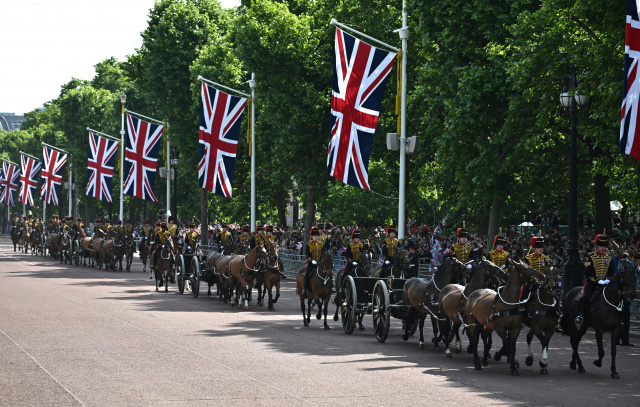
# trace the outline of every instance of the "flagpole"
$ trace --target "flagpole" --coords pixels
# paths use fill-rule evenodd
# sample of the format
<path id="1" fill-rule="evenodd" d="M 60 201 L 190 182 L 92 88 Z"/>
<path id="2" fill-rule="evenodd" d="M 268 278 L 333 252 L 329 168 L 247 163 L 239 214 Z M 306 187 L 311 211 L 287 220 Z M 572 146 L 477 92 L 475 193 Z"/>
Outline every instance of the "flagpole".
<path id="1" fill-rule="evenodd" d="M 153 122 L 157 124 L 164 125 L 165 123 L 156 119 L 154 119 L 132 111 L 128 109 L 124 109 L 125 111 L 126 112 L 142 118 Z"/>
<path id="2" fill-rule="evenodd" d="M 251 89 L 251 97 L 252 101 L 251 106 L 251 192 L 250 225 L 252 231 L 256 226 L 256 184 L 255 163 L 256 159 L 255 126 L 255 91 L 256 83 L 254 73 L 252 73 L 251 80 L 248 82 Z"/>
<path id="3" fill-rule="evenodd" d="M 400 160 L 399 183 L 399 196 L 398 219 L 398 238 L 401 242 L 405 236 L 405 186 L 406 164 L 406 92 L 407 42 L 409 35 L 407 23 L 406 1 L 403 0 L 403 27 L 398 31 L 402 42 L 402 52 L 401 67 L 402 71 L 401 84 L 401 132 L 399 140 L 400 142 Z"/>
<path id="4" fill-rule="evenodd" d="M 120 142 L 120 192 L 119 215 L 119 219 L 122 220 L 123 216 L 123 176 L 124 158 L 125 140 L 124 142 L 125 128 L 125 111 L 126 95 L 122 93 L 120 97 L 122 106 L 121 113 L 121 129 L 120 133 L 121 137 Z"/>
<path id="5" fill-rule="evenodd" d="M 169 222 L 168 218 L 170 211 L 170 189 L 171 179 L 170 156 L 170 143 L 168 139 L 168 135 L 167 134 L 166 149 L 166 164 L 167 172 L 166 195 L 166 219 L 167 225 Z M 175 222 L 177 225 L 177 220 Z"/>
<path id="6" fill-rule="evenodd" d="M 246 97 L 249 97 L 250 95 L 240 91 L 225 86 L 216 82 L 206 79 L 200 75 L 199 75 L 197 79 L 204 82 L 208 83 L 212 85 L 220 87 L 228 91 L 234 92 Z M 253 79 L 253 72 L 252 74 L 252 81 Z"/>
<path id="7" fill-rule="evenodd" d="M 344 24 L 340 23 L 332 17 L 330 24 L 340 27 L 348 31 L 350 31 L 370 40 L 386 47 L 394 51 L 398 53 L 399 49 L 383 42 L 365 34 L 354 29 Z M 406 12 L 403 16 L 403 27 L 406 27 Z"/>
<path id="8" fill-rule="evenodd" d="M 121 140 L 116 137 L 112 136 L 111 136 L 105 133 L 100 132 L 91 128 L 87 127 L 87 130 L 91 132 L 110 139 L 112 140 L 119 141 Z"/>
<path id="9" fill-rule="evenodd" d="M 68 187 L 69 185 L 68 192 L 68 217 L 72 217 L 72 190 L 73 186 L 72 181 L 72 177 L 71 164 L 69 161 L 69 178 Z"/>

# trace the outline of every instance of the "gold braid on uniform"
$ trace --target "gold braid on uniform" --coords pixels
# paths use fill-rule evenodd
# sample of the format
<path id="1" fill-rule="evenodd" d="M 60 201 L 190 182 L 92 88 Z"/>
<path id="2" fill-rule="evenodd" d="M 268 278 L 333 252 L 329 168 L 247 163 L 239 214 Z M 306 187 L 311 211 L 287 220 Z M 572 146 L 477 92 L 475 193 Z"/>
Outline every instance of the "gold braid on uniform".
<path id="1" fill-rule="evenodd" d="M 468 261 L 471 251 L 471 245 L 467 244 L 462 245 L 458 243 L 457 243 L 453 245 L 453 251 L 455 256 L 460 262 L 465 263 Z"/>
<path id="2" fill-rule="evenodd" d="M 509 256 L 509 252 L 502 250 L 503 251 L 492 250 L 490 253 L 490 261 L 497 265 L 499 267 L 501 267 L 506 264 L 506 262 Z"/>
<path id="3" fill-rule="evenodd" d="M 588 257 L 593 265 L 595 272 L 595 279 L 592 277 L 589 278 L 594 282 L 601 280 L 605 280 L 607 278 L 607 274 L 610 264 L 612 260 L 612 256 L 607 252 L 600 256 L 597 252 L 591 252 Z"/>
<path id="4" fill-rule="evenodd" d="M 362 253 L 363 247 L 364 247 L 362 243 L 351 242 L 349 246 L 351 255 L 351 259 L 348 260 L 353 261 L 359 261 Z"/>
<path id="5" fill-rule="evenodd" d="M 525 257 L 528 264 L 533 268 L 542 273 L 545 273 L 545 267 L 551 263 L 549 256 L 543 255 L 537 256 L 534 252 Z"/>

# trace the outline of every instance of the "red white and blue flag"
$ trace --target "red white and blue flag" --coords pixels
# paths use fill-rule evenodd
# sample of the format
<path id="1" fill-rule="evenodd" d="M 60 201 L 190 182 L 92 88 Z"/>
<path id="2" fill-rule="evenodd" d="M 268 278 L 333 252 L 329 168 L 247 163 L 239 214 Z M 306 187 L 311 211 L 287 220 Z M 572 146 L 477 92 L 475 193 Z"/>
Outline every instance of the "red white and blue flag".
<path id="1" fill-rule="evenodd" d="M 125 156 L 124 173 L 126 176 L 124 183 L 124 194 L 134 196 L 139 198 L 156 202 L 158 201 L 154 193 L 155 178 L 157 163 L 157 159 L 164 127 L 163 125 L 147 122 L 130 114 L 127 114 L 127 134 L 125 140 Z"/>
<path id="2" fill-rule="evenodd" d="M 626 32 L 625 47 L 623 88 L 623 97 L 621 113 L 621 122 L 619 146 L 620 152 L 627 154 L 639 160 L 640 160 L 640 126 L 638 126 L 640 97 L 640 80 L 638 77 L 638 62 L 640 59 L 640 22 L 636 0 L 627 0 Z"/>
<path id="3" fill-rule="evenodd" d="M 44 201 L 48 204 L 59 206 L 59 195 L 62 178 L 67 160 L 67 154 L 47 146 L 43 144 L 43 159 L 44 157 L 43 169 L 41 175 L 43 182 L 41 189 L 40 199 Z"/>
<path id="4" fill-rule="evenodd" d="M 17 183 L 20 176 L 20 171 L 17 166 L 6 161 L 3 161 L 3 171 L 2 169 L 3 176 L 0 182 L 2 189 L 0 192 L 0 202 L 6 204 L 10 206 L 14 206 L 14 192 L 19 188 Z"/>
<path id="5" fill-rule="evenodd" d="M 21 187 L 19 195 L 20 200 L 23 204 L 27 204 L 32 207 L 34 206 L 34 201 L 33 194 L 37 187 L 38 179 L 42 167 L 42 163 L 27 155 L 21 152 L 21 175 L 20 179 Z"/>
<path id="6" fill-rule="evenodd" d="M 247 102 L 247 98 L 229 95 L 202 82 L 201 108 L 199 142 L 199 157 L 198 174 L 200 187 L 221 196 L 232 198 L 232 182 L 240 129 L 242 118 Z"/>
<path id="7" fill-rule="evenodd" d="M 333 88 L 331 104 L 331 118 L 330 122 L 331 134 L 328 150 L 327 174 L 347 184 L 369 190 L 368 171 L 368 162 L 380 109 L 389 75 L 396 58 L 396 54 L 377 48 L 365 43 L 337 28 L 335 38 L 335 64 L 333 78 Z"/>
<path id="8" fill-rule="evenodd" d="M 117 150 L 120 142 L 95 134 L 90 131 L 89 136 L 88 176 L 88 182 L 86 190 L 86 195 L 107 202 L 112 202 L 111 189 L 112 180 Z"/>

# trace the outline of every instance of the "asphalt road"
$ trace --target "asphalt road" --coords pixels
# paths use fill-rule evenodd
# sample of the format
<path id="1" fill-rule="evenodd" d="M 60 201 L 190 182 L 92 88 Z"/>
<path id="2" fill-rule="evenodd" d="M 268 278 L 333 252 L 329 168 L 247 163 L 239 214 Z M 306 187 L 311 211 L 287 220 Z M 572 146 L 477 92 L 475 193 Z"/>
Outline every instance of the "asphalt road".
<path id="1" fill-rule="evenodd" d="M 419 350 L 416 336 L 405 342 L 401 341 L 400 321 L 394 319 L 387 343 L 379 344 L 372 333 L 370 315 L 364 319 L 367 329 L 346 336 L 339 322 L 330 321 L 329 332 L 312 316 L 311 326 L 304 329 L 293 281 L 286 279 L 274 313 L 252 303 L 249 310 L 232 308 L 202 291 L 199 298 L 178 294 L 174 284 L 168 294 L 155 292 L 155 287 L 136 257 L 133 272 L 116 272 L 62 265 L 58 261 L 14 252 L 7 237 L 0 237 L 0 406 L 192 406 L 387 405 L 472 406 L 491 405 L 638 406 L 640 402 L 640 382 L 638 378 L 640 347 L 618 347 L 618 381 L 610 378 L 608 337 L 603 368 L 592 366 L 596 351 L 592 333 L 587 335 L 581 347 L 587 373 L 583 376 L 569 369 L 570 350 L 568 338 L 556 334 L 552 339 L 549 354 L 549 375 L 538 374 L 539 343 L 535 343 L 536 360 L 533 367 L 525 367 L 526 345 L 522 333 L 518 345 L 520 377 L 511 377 L 506 361 L 493 362 L 481 371 L 474 371 L 470 354 L 463 353 L 447 359 L 430 345 L 431 329 L 426 327 L 427 349 Z"/>

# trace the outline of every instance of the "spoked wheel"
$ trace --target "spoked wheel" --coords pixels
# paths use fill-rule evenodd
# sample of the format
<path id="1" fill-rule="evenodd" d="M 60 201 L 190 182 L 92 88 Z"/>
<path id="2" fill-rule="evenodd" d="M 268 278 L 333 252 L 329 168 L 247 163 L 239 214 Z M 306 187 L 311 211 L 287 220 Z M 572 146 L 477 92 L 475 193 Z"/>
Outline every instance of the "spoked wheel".
<path id="1" fill-rule="evenodd" d="M 178 261 L 176 263 L 176 277 L 178 285 L 178 290 L 180 294 L 184 293 L 185 284 L 184 275 L 185 274 L 184 269 L 184 257 L 180 256 Z"/>
<path id="2" fill-rule="evenodd" d="M 199 278 L 200 274 L 200 267 L 199 262 L 197 256 L 193 256 L 191 260 L 191 282 L 192 294 L 194 298 L 197 298 L 199 294 L 199 288 L 200 282 Z"/>
<path id="3" fill-rule="evenodd" d="M 342 304 L 340 304 L 341 310 L 341 316 L 343 328 L 346 333 L 350 334 L 354 331 L 356 323 L 357 294 L 354 279 L 349 275 L 347 275 L 342 282 L 341 292 Z"/>
<path id="4" fill-rule="evenodd" d="M 389 304 L 389 294 L 384 280 L 378 280 L 374 286 L 372 304 L 373 327 L 377 340 L 381 343 L 385 342 L 387 338 L 389 330 L 390 309 Z"/>

